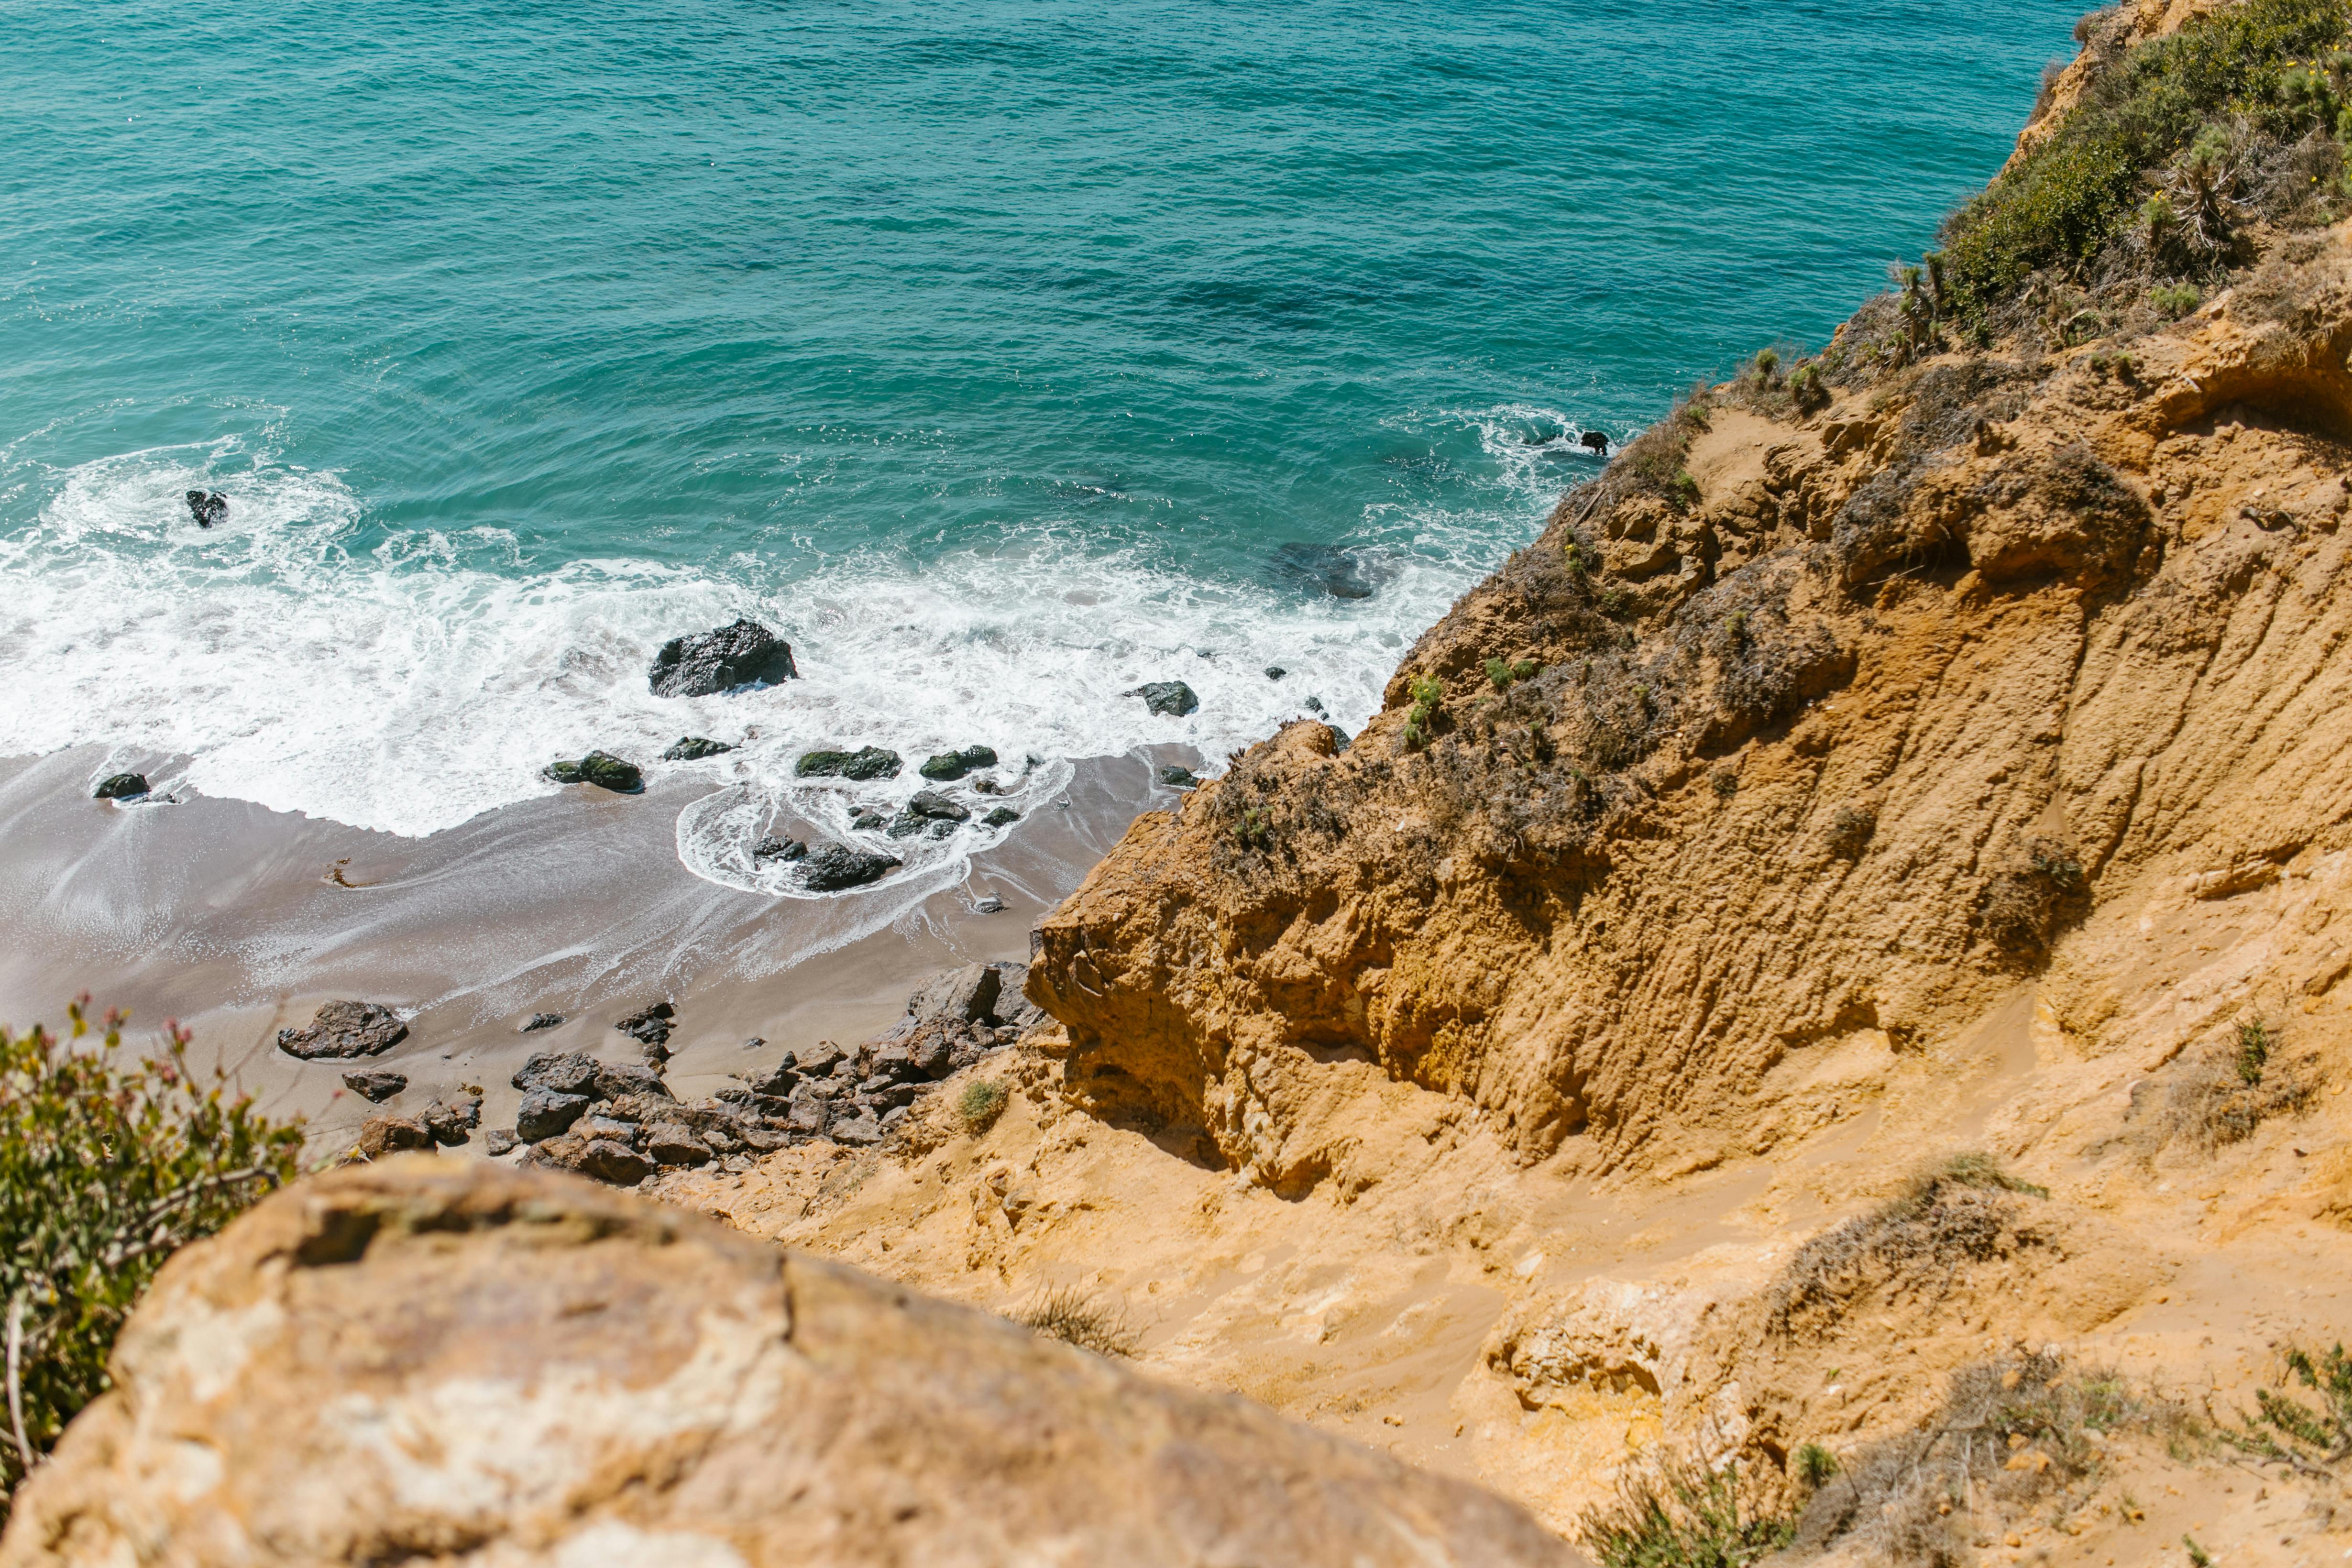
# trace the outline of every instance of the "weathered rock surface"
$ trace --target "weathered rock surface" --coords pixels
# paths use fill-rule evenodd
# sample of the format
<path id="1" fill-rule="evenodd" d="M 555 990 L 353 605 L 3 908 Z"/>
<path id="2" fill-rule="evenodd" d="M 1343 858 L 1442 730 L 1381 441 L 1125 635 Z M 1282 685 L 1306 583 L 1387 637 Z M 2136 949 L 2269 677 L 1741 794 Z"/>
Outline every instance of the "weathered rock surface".
<path id="1" fill-rule="evenodd" d="M 305 1060 L 362 1057 L 379 1054 L 403 1040 L 408 1033 L 404 1022 L 390 1009 L 378 1004 L 339 999 L 321 1006 L 310 1025 L 279 1030 L 278 1046 L 289 1055 Z"/>
<path id="2" fill-rule="evenodd" d="M 828 841 L 812 849 L 803 862 L 804 884 L 814 892 L 841 891 L 876 881 L 903 863 L 896 858 L 883 853 Z"/>
<path id="3" fill-rule="evenodd" d="M 1181 681 L 1148 683 L 1126 694 L 1142 697 L 1150 712 L 1170 716 L 1185 716 L 1196 711 L 1199 706 L 1198 697 L 1189 685 Z"/>
<path id="4" fill-rule="evenodd" d="M 661 753 L 664 760 L 681 761 L 698 760 L 732 751 L 738 747 L 730 744 L 706 737 L 684 736 Z"/>
<path id="5" fill-rule="evenodd" d="M 542 772 L 549 780 L 564 785 L 586 783 L 618 793 L 634 793 L 643 789 L 642 770 L 635 765 L 601 750 L 594 750 L 576 761 L 565 760 L 550 764 Z"/>
<path id="6" fill-rule="evenodd" d="M 138 773 L 127 772 L 110 776 L 100 782 L 93 790 L 93 799 L 118 800 L 143 797 L 151 791 L 145 776 Z"/>
<path id="7" fill-rule="evenodd" d="M 535 1089 L 525 1093 L 517 1109 L 516 1133 L 522 1141 L 534 1143 L 562 1134 L 588 1110 L 592 1103 L 586 1094 L 562 1092 L 546 1089 Z"/>
<path id="8" fill-rule="evenodd" d="M 386 1070 L 358 1070 L 342 1074 L 342 1082 L 346 1087 L 372 1103 L 380 1103 L 399 1094 L 407 1087 L 408 1080 L 404 1074 Z"/>
<path id="9" fill-rule="evenodd" d="M 733 623 L 713 631 L 673 638 L 660 648 L 649 670 L 649 686 L 655 696 L 685 697 L 718 695 L 757 684 L 776 684 L 797 676 L 790 645 L 766 628 L 742 617 Z"/>
<path id="10" fill-rule="evenodd" d="M 960 750 L 932 755 L 918 769 L 922 777 L 938 781 L 959 780 L 976 768 L 995 766 L 999 757 L 992 748 L 975 745 Z"/>
<path id="11" fill-rule="evenodd" d="M 903 768 L 903 758 L 894 751 L 876 747 L 866 747 L 855 752 L 820 750 L 805 753 L 795 761 L 795 775 L 801 777 L 839 777 L 862 781 L 896 777 Z"/>
<path id="12" fill-rule="evenodd" d="M 192 1568 L 431 1561 L 490 1568 L 781 1568 L 784 1565 L 1282 1564 L 1286 1568 L 1549 1568 L 1577 1560 L 1513 1504 L 1286 1422 L 1245 1401 L 1171 1389 L 993 1317 L 936 1301 L 850 1269 L 781 1250 L 694 1216 L 548 1174 L 410 1158 L 338 1172 L 271 1197 L 223 1234 L 174 1257 L 120 1337 L 116 1386 L 82 1415 L 19 1498 L 0 1555 L 7 1568 L 167 1563 Z"/>

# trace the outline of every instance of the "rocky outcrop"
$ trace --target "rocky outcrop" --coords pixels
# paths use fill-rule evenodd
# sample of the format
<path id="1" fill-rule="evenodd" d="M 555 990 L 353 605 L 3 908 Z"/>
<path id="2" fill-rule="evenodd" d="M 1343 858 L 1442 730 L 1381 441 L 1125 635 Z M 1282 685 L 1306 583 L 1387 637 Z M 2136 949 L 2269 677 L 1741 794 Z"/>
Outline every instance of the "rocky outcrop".
<path id="1" fill-rule="evenodd" d="M 661 754 L 664 760 L 681 761 L 698 760 L 736 750 L 735 746 L 706 737 L 682 737 Z"/>
<path id="2" fill-rule="evenodd" d="M 724 1568 L 831 1564 L 1097 1563 L 1527 1568 L 1576 1560 L 1512 1504 L 1277 1419 L 1245 1401 L 1179 1391 L 987 1315 L 933 1301 L 856 1270 L 782 1251 L 696 1217 L 552 1175 L 411 1157 L 329 1175 L 271 1197 L 220 1236 L 174 1257 L 120 1336 L 113 1388 L 73 1422 L 55 1457 L 20 1492 L 0 1555 L 7 1568 L 172 1562 L 194 1568 L 421 1561 L 518 1568 L 624 1563 Z"/>
<path id="3" fill-rule="evenodd" d="M 829 841 L 811 848 L 802 861 L 803 884 L 813 892 L 843 891 L 878 880 L 903 863 L 896 858 L 881 852 Z"/>
<path id="4" fill-rule="evenodd" d="M 1181 681 L 1148 683 L 1123 695 L 1141 697 L 1150 712 L 1162 716 L 1182 717 L 1195 712 L 1199 706 L 1198 697 L 1189 685 Z"/>
<path id="5" fill-rule="evenodd" d="M 652 695 L 664 697 L 688 697 L 719 695 L 754 685 L 777 684 L 798 676 L 790 646 L 763 626 L 743 617 L 715 631 L 670 639 L 657 653 L 647 675 Z"/>
<path id="6" fill-rule="evenodd" d="M 938 781 L 954 781 L 981 768 L 993 767 L 998 761 L 997 753 L 991 747 L 975 745 L 960 750 L 932 755 L 918 769 L 922 777 Z"/>
<path id="7" fill-rule="evenodd" d="M 407 1037 L 405 1022 L 392 1009 L 379 1004 L 340 999 L 320 1006 L 310 1025 L 281 1030 L 276 1040 L 280 1051 L 300 1059 L 346 1059 L 381 1054 Z"/>
<path id="8" fill-rule="evenodd" d="M 1412 650 L 1367 732 L 1345 751 L 1323 724 L 1293 724 L 1171 812 L 1147 814 L 1037 935 L 1031 993 L 1067 1026 L 1066 1082 L 1081 1102 L 1202 1134 L 1225 1160 L 1286 1187 L 1318 1181 L 1336 1157 L 1332 1134 L 1307 1133 L 1334 1059 L 1367 1058 L 1395 1077 L 1474 1102 L 1527 1158 L 1565 1150 L 1594 1170 L 1667 1163 L 1703 1149 L 1769 1146 L 1749 1098 L 1762 1078 L 1816 1044 L 1874 1028 L 1906 1051 L 1935 1051 L 2022 977 L 2042 971 L 2089 910 L 2163 878 L 2231 867 L 2216 887 L 2256 885 L 2249 867 L 2346 841 L 2352 783 L 2341 768 L 2352 685 L 2333 652 L 2352 632 L 2345 434 L 2352 429 L 2352 240 L 2341 229 L 2283 243 L 2265 265 L 2189 318 L 2058 350 L 2040 337 L 1851 371 L 1810 407 L 1761 370 L 1718 389 L 1629 448 L 1605 477 L 1565 498 L 1542 538 L 1467 596 Z"/>
<path id="9" fill-rule="evenodd" d="M 100 781 L 93 789 L 93 799 L 118 800 L 135 799 L 147 795 L 150 791 L 148 781 L 142 774 L 128 772 L 110 776 Z"/>

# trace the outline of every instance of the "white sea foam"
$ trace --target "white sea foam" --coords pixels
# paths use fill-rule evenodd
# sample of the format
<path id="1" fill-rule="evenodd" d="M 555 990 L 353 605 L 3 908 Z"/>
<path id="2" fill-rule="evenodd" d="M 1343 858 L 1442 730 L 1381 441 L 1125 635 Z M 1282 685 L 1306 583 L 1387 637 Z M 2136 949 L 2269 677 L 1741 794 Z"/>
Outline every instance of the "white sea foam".
<path id="1" fill-rule="evenodd" d="M 367 533 L 363 503 L 342 481 L 224 443 L 127 453 L 51 476 L 8 475 L 18 496 L 45 495 L 31 523 L 0 537 L 0 754 L 42 753 L 98 740 L 111 747 L 107 765 L 169 771 L 172 785 L 403 835 L 425 836 L 498 806 L 558 789 L 540 774 L 546 762 L 597 747 L 714 786 L 678 819 L 679 858 L 701 876 L 747 891 L 797 892 L 789 864 L 750 856 L 762 831 L 847 837 L 853 802 L 895 809 L 923 784 L 915 768 L 928 753 L 980 743 L 998 751 L 1004 801 L 1025 814 L 1050 801 L 1068 779 L 1065 759 L 1172 743 L 1215 760 L 1306 712 L 1310 695 L 1349 732 L 1368 720 L 1402 652 L 1473 579 L 1531 530 L 1561 478 L 1556 451 L 1577 433 L 1549 410 L 1517 405 L 1427 419 L 1475 429 L 1498 474 L 1497 510 L 1368 516 L 1364 546 L 1385 579 L 1369 600 L 1311 599 L 1290 588 L 1192 578 L 1139 552 L 1108 553 L 1053 529 L 912 568 L 881 554 L 836 558 L 812 571 L 745 558 L 712 570 L 604 559 L 533 570 L 498 531 Z M 803 680 L 720 697 L 665 701 L 646 690 L 646 664 L 667 637 L 724 623 L 751 614 L 792 640 Z M 814 746 L 887 746 L 908 759 L 898 779 L 856 786 L 794 779 L 793 761 Z M 997 831 L 969 827 L 948 841 L 881 839 L 922 878 L 949 877 Z M 1183 719 L 1150 714 L 1133 688 L 1159 679 L 1186 681 L 1201 706 Z M 654 760 L 680 735 L 709 735 L 739 749 L 696 764 Z M 196 529 L 182 497 L 199 486 L 231 495 L 226 525 Z"/>

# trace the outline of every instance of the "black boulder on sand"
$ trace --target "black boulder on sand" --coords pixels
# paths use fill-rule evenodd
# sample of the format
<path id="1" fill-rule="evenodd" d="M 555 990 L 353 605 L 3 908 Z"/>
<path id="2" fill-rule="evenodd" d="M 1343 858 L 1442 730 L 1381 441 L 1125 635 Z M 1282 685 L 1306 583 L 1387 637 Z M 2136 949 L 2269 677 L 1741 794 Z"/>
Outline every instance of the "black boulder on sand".
<path id="1" fill-rule="evenodd" d="M 803 862 L 804 885 L 815 892 L 839 891 L 874 882 L 903 863 L 892 856 L 835 842 L 828 842 L 812 849 Z"/>
<path id="2" fill-rule="evenodd" d="M 643 781 L 641 770 L 635 765 L 599 749 L 576 761 L 557 761 L 543 770 L 543 776 L 559 784 L 589 783 L 615 792 L 631 793 L 641 789 Z"/>
<path id="3" fill-rule="evenodd" d="M 1198 697 L 1188 685 L 1181 681 L 1147 683 L 1123 695 L 1142 696 L 1150 712 L 1171 716 L 1186 716 L 1198 709 Z"/>
<path id="4" fill-rule="evenodd" d="M 122 773 L 109 777 L 99 783 L 93 792 L 93 799 L 118 800 L 141 797 L 149 793 L 149 785 L 144 776 L 137 773 Z"/>
<path id="5" fill-rule="evenodd" d="M 840 777 L 860 781 L 896 777 L 902 769 L 903 760 L 897 752 L 876 747 L 866 747 L 854 753 L 836 750 L 819 750 L 806 753 L 797 759 L 794 771 L 797 777 Z"/>
<path id="6" fill-rule="evenodd" d="M 381 1103 L 404 1092 L 409 1082 L 404 1074 L 386 1070 L 362 1070 L 345 1072 L 341 1078 L 346 1087 L 372 1103 Z"/>
<path id="7" fill-rule="evenodd" d="M 321 1006 L 310 1024 L 303 1028 L 280 1030 L 277 1041 L 280 1049 L 298 1059 L 350 1058 L 380 1054 L 406 1037 L 405 1023 L 387 1007 L 371 1003 L 339 999 Z"/>
<path id="8" fill-rule="evenodd" d="M 649 672 L 649 689 L 659 697 L 686 697 L 716 695 L 762 683 L 776 684 L 797 676 L 790 645 L 759 623 L 741 618 L 725 628 L 670 639 L 658 652 Z"/>

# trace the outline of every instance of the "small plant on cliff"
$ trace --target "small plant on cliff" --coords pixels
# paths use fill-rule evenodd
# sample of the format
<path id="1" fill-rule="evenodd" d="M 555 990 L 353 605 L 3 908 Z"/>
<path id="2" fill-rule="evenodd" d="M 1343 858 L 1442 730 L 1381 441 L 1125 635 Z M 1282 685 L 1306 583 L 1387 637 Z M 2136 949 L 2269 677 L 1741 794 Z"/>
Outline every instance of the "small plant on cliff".
<path id="1" fill-rule="evenodd" d="M 203 1082 L 186 1066 L 187 1032 L 167 1023 L 162 1054 L 131 1064 L 121 1058 L 122 1015 L 110 1011 L 100 1020 L 97 1050 L 73 1044 L 91 1033 L 85 996 L 69 1007 L 70 1037 L 63 1041 L 38 1026 L 20 1036 L 0 1027 L 0 1345 L 5 1345 L 6 1436 L 0 1439 L 0 1480 L 9 1494 L 53 1444 L 68 1420 L 108 1386 L 106 1362 L 123 1319 L 171 1251 L 218 1230 L 268 1189 L 295 1174 L 302 1135 L 299 1125 L 271 1122 L 219 1082 Z"/>
<path id="2" fill-rule="evenodd" d="M 2221 1430 L 2221 1439 L 2263 1461 L 2280 1463 L 2308 1475 L 2326 1476 L 2352 1457 L 2352 1361 L 2340 1343 L 2317 1360 L 2301 1348 L 2289 1348 L 2283 1357 L 2292 1378 L 2318 1396 L 2315 1406 L 2289 1392 L 2256 1391 L 2257 1413 L 2242 1419 L 2241 1430 Z"/>
<path id="3" fill-rule="evenodd" d="M 1010 1094 L 1003 1083 L 988 1080 L 977 1080 L 965 1086 L 956 1103 L 957 1116 L 968 1134 L 978 1138 L 991 1129 L 1009 1103 Z"/>
<path id="4" fill-rule="evenodd" d="M 1073 1286 L 1049 1291 L 1017 1316 L 1017 1321 L 1039 1333 L 1108 1357 L 1129 1358 L 1135 1354 L 1140 1335 L 1118 1308 L 1103 1304 Z"/>
<path id="5" fill-rule="evenodd" d="M 1430 743 L 1435 720 L 1444 701 L 1444 690 L 1441 682 L 1432 676 L 1420 676 L 1411 681 L 1410 691 L 1413 700 L 1403 733 L 1403 742 L 1408 751 L 1424 750 Z"/>
<path id="6" fill-rule="evenodd" d="M 1612 1505 L 1585 1513 L 1577 1532 L 1604 1568 L 1746 1568 L 1786 1546 L 1794 1532 L 1789 1521 L 1750 1511 L 1743 1515 L 1736 1466 L 1713 1472 L 1693 1465 L 1670 1461 L 1652 1471 L 1638 1472 L 1622 1482 Z"/>
<path id="7" fill-rule="evenodd" d="M 1524 659 L 1513 663 L 1498 658 L 1489 658 L 1484 662 L 1483 667 L 1493 688 L 1497 692 L 1505 691 L 1513 682 L 1530 679 L 1540 671 L 1541 666 L 1535 660 Z"/>

